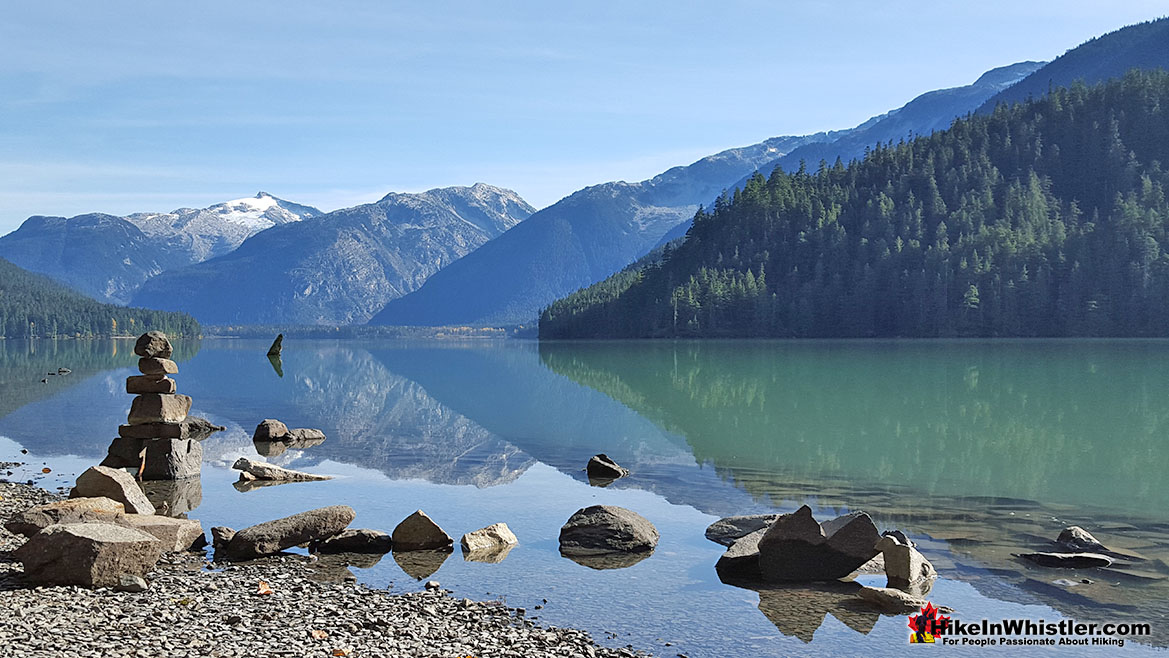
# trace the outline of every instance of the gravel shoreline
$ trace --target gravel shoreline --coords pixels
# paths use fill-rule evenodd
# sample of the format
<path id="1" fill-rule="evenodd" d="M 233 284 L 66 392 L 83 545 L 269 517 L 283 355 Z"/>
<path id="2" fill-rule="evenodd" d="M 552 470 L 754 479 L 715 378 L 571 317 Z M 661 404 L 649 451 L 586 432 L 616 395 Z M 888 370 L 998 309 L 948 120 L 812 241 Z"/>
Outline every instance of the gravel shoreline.
<path id="1" fill-rule="evenodd" d="M 309 558 L 287 555 L 230 565 L 210 564 L 202 553 L 167 553 L 147 578 L 150 588 L 140 593 L 118 592 L 108 588 L 50 587 L 29 588 L 23 581 L 23 568 L 9 554 L 25 540 L 0 527 L 0 652 L 0 656 L 35 656 L 75 658 L 114 656 L 154 657 L 349 656 L 488 657 L 564 656 L 575 658 L 648 656 L 645 652 L 597 646 L 586 631 L 539 626 L 524 617 L 524 611 L 497 603 L 457 599 L 440 590 L 397 595 L 352 583 L 324 582 L 313 577 L 317 572 Z M 27 508 L 61 498 L 55 494 L 24 484 L 0 483 L 0 521 Z M 272 593 L 260 594 L 262 580 Z"/>

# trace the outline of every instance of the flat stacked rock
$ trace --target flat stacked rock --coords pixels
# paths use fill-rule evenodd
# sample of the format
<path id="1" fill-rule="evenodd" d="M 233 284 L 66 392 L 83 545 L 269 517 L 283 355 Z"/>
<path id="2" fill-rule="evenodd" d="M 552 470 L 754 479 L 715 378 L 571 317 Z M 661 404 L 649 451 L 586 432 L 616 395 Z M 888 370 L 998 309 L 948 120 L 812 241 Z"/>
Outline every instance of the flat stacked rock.
<path id="1" fill-rule="evenodd" d="M 126 424 L 119 427 L 119 437 L 113 441 L 103 465 L 116 468 L 137 467 L 141 478 L 147 480 L 177 480 L 199 476 L 201 469 L 202 447 L 198 439 L 205 435 L 188 417 L 192 402 L 189 396 L 177 394 L 175 381 L 168 376 L 178 372 L 177 364 L 171 358 L 174 349 L 164 333 L 151 331 L 139 337 L 133 351 L 140 357 L 139 364 L 140 375 L 126 378 L 126 393 L 135 395 Z"/>

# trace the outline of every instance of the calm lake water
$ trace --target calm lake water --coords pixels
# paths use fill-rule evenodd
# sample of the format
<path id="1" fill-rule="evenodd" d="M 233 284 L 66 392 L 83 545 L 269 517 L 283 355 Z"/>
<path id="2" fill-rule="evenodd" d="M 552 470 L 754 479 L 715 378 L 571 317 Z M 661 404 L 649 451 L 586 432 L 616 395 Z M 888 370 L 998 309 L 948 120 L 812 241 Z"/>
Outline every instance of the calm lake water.
<path id="1" fill-rule="evenodd" d="M 847 587 L 748 589 L 721 583 L 713 567 L 724 548 L 702 538 L 705 527 L 720 516 L 811 506 L 819 519 L 861 508 L 883 528 L 908 531 L 941 574 L 929 597 L 964 621 L 1015 617 L 1152 623 L 1155 637 L 1124 646 L 1126 654 L 1161 653 L 1169 637 L 1169 341 L 865 341 L 616 343 L 287 341 L 279 371 L 265 356 L 268 341 L 206 340 L 176 345 L 178 391 L 194 397 L 193 412 L 228 428 L 206 440 L 202 481 L 168 494 L 204 524 L 239 527 L 328 504 L 349 504 L 359 512 L 354 526 L 389 530 L 415 509 L 423 509 L 453 536 L 504 520 L 521 541 L 499 564 L 464 561 L 459 551 L 442 560 L 384 558 L 347 567 L 362 583 L 409 592 L 431 577 L 460 597 L 504 599 L 547 624 L 587 628 L 602 644 L 636 646 L 664 656 L 878 655 L 905 650 L 907 618 L 877 615 L 853 604 Z M 0 460 L 27 462 L 9 477 L 58 487 L 101 459 L 130 405 L 123 383 L 136 364 L 129 341 L 0 342 Z M 558 529 L 576 509 L 598 503 L 627 506 L 656 523 L 662 541 L 653 555 L 627 568 L 595 571 L 558 554 Z M 282 466 L 338 476 L 330 481 L 236 490 L 230 464 L 239 456 L 257 457 L 250 433 L 263 417 L 326 431 L 325 444 L 268 457 Z M 1010 554 L 1043 549 L 1068 524 L 1084 525 L 1109 546 L 1133 553 L 1137 561 L 1122 570 L 1081 572 L 1032 568 Z M 590 486 L 582 471 L 589 455 L 605 452 L 633 472 L 607 488 Z M 1031 647 L 1015 653 L 1050 656 L 1058 648 Z M 1108 648 L 1076 648 L 1076 653 L 1117 653 Z M 884 585 L 884 577 L 863 577 L 860 583 Z M 63 365 L 73 374 L 45 376 Z"/>

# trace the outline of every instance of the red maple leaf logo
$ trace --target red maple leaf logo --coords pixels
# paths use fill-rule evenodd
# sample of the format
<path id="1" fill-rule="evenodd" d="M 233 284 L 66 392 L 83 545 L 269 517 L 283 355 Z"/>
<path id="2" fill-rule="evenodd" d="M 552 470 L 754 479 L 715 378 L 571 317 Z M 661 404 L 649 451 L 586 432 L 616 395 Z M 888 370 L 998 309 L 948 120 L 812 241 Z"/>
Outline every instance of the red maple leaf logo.
<path id="1" fill-rule="evenodd" d="M 939 615 L 938 609 L 928 602 L 925 606 L 921 608 L 921 613 L 910 617 L 907 625 L 914 631 L 916 642 L 933 642 L 932 637 L 927 639 L 926 634 L 935 637 L 944 634 L 947 626 L 946 622 L 950 621 L 949 617 Z"/>

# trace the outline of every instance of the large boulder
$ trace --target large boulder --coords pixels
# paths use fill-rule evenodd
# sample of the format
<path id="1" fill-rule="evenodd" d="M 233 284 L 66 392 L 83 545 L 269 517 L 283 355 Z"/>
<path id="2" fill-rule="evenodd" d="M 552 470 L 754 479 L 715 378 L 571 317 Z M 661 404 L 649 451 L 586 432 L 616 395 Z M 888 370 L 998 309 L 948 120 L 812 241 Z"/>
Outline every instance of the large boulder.
<path id="1" fill-rule="evenodd" d="M 464 534 L 461 539 L 461 547 L 465 552 L 486 551 L 495 551 L 518 543 L 518 539 L 505 523 L 498 523 Z"/>
<path id="2" fill-rule="evenodd" d="M 241 457 L 233 464 L 232 468 L 248 474 L 256 479 L 282 481 L 317 481 L 333 479 L 334 476 L 314 474 L 291 470 L 263 462 L 254 461 L 245 457 Z"/>
<path id="3" fill-rule="evenodd" d="M 756 581 L 760 579 L 759 560 L 759 542 L 766 533 L 766 529 L 759 529 L 736 540 L 720 558 L 716 564 L 716 569 L 722 581 Z"/>
<path id="4" fill-rule="evenodd" d="M 141 476 L 145 480 L 179 480 L 198 477 L 201 472 L 203 453 L 202 443 L 193 439 L 153 439 L 145 442 L 145 462 Z"/>
<path id="5" fill-rule="evenodd" d="M 180 423 L 188 416 L 192 403 L 192 398 L 186 395 L 178 394 L 140 394 L 133 399 L 127 422 L 132 425 L 151 423 Z"/>
<path id="6" fill-rule="evenodd" d="M 158 331 L 150 331 L 140 336 L 137 340 L 134 349 L 134 353 L 141 357 L 169 359 L 173 353 L 173 347 L 165 334 Z"/>
<path id="7" fill-rule="evenodd" d="M 589 460 L 586 466 L 586 470 L 587 476 L 591 479 L 615 479 L 628 475 L 629 471 L 619 465 L 613 460 L 603 453 L 594 456 Z"/>
<path id="8" fill-rule="evenodd" d="M 35 584 L 58 585 L 76 585 L 88 587 L 116 587 L 125 575 L 143 577 L 154 567 L 162 553 L 162 543 L 153 536 L 133 528 L 104 523 L 77 523 L 50 526 L 33 535 L 27 542 L 13 553 L 14 557 L 23 563 L 26 581 Z"/>
<path id="9" fill-rule="evenodd" d="M 83 498 L 106 497 L 123 504 L 127 514 L 155 514 L 155 509 L 131 475 L 123 470 L 98 465 L 90 468 L 79 476 L 69 498 Z"/>
<path id="10" fill-rule="evenodd" d="M 312 510 L 245 528 L 235 533 L 225 547 L 225 557 L 230 560 L 248 560 L 272 554 L 297 545 L 327 538 L 342 532 L 355 518 L 355 512 L 351 507 L 340 505 Z"/>
<path id="11" fill-rule="evenodd" d="M 310 552 L 326 554 L 354 553 L 363 554 L 384 554 L 392 550 L 392 540 L 390 535 L 380 531 L 368 529 L 347 529 L 336 535 L 310 544 Z"/>
<path id="12" fill-rule="evenodd" d="M 253 435 L 253 441 L 276 441 L 285 439 L 289 433 L 288 427 L 281 421 L 274 419 L 265 419 L 257 425 Z"/>
<path id="13" fill-rule="evenodd" d="M 654 524 L 635 512 L 618 506 L 597 505 L 579 510 L 573 514 L 561 529 L 559 537 L 561 554 L 569 556 L 586 556 L 616 553 L 643 553 L 652 551 L 658 543 L 659 534 Z"/>
<path id="14" fill-rule="evenodd" d="M 15 534 L 30 536 L 51 525 L 94 522 L 114 522 L 119 517 L 124 516 L 124 504 L 105 497 L 76 498 L 48 503 L 30 508 L 16 514 L 5 524 L 5 528 Z"/>
<path id="15" fill-rule="evenodd" d="M 452 550 L 453 539 L 427 515 L 422 510 L 418 510 L 396 526 L 392 533 L 393 548 L 397 552 L 434 549 L 441 550 Z"/>
<path id="16" fill-rule="evenodd" d="M 867 514 L 856 512 L 820 524 L 815 521 L 809 507 L 805 505 L 794 513 L 780 517 L 767 531 L 759 542 L 759 565 L 763 579 L 772 582 L 805 582 L 835 580 L 851 574 L 879 553 L 875 546 L 880 537 L 875 525 Z"/>
<path id="17" fill-rule="evenodd" d="M 933 565 L 906 539 L 902 541 L 903 535 L 886 534 L 876 543 L 875 548 L 882 553 L 887 579 L 887 587 L 897 588 L 917 594 L 921 594 L 928 590 L 937 575 Z"/>
<path id="18" fill-rule="evenodd" d="M 117 519 L 116 524 L 136 529 L 151 535 L 161 542 L 162 550 L 167 552 L 197 550 L 201 548 L 207 544 L 200 521 L 192 519 L 183 519 L 154 515 L 123 515 Z"/>
<path id="19" fill-rule="evenodd" d="M 728 517 L 720 519 L 708 526 L 705 532 L 705 537 L 709 540 L 725 546 L 731 546 L 739 539 L 760 530 L 768 529 L 782 514 L 759 514 Z"/>

